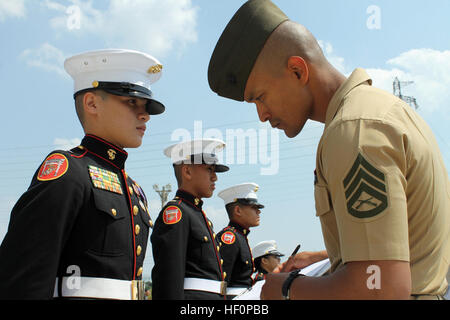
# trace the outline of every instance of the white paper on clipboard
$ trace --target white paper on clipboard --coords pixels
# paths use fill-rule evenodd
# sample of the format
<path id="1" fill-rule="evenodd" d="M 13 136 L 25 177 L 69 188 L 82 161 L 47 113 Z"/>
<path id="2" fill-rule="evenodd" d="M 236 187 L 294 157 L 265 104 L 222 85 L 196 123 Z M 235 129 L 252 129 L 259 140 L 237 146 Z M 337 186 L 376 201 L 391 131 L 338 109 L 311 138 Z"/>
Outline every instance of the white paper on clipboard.
<path id="1" fill-rule="evenodd" d="M 325 259 L 308 266 L 301 270 L 300 273 L 306 276 L 316 277 L 324 274 L 330 267 L 330 263 L 329 259 Z M 260 300 L 260 296 L 262 288 L 266 280 L 262 280 L 255 283 L 256 284 L 242 294 L 234 298 L 233 300 Z"/>

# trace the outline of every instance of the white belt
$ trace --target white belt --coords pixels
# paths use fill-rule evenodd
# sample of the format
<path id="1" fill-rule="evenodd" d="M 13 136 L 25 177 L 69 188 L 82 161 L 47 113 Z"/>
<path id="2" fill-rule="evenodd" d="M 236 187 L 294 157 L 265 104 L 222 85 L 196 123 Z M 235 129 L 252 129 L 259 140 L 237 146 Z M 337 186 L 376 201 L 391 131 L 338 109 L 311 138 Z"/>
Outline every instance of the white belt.
<path id="1" fill-rule="evenodd" d="M 227 287 L 227 295 L 239 295 L 246 291 L 249 288 L 243 287 Z"/>
<path id="2" fill-rule="evenodd" d="M 74 276 L 70 277 L 63 277 L 61 283 L 61 293 L 62 297 L 70 297 L 91 298 L 106 299 L 129 300 L 142 300 L 144 292 L 144 282 L 141 280 L 135 280 L 131 281 L 127 280 L 111 279 L 107 278 L 85 277 L 77 277 Z M 55 284 L 54 293 L 53 297 L 59 297 L 58 288 L 59 280 L 57 277 Z"/>
<path id="3" fill-rule="evenodd" d="M 224 281 L 220 281 L 207 279 L 195 278 L 185 278 L 184 281 L 184 290 L 195 290 L 204 291 L 225 295 L 227 291 L 226 290 L 226 284 L 228 284 Z"/>

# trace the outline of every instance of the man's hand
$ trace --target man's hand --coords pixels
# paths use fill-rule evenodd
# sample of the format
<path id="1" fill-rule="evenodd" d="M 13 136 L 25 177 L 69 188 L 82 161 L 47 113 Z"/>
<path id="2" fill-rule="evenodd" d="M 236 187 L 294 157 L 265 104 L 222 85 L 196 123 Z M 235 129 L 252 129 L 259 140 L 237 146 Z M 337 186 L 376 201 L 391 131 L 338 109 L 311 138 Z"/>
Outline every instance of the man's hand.
<path id="1" fill-rule="evenodd" d="M 297 269 L 301 269 L 306 267 L 314 263 L 322 260 L 328 258 L 327 252 L 325 251 L 311 252 L 307 251 L 301 252 L 292 257 L 293 256 L 289 257 L 287 261 L 279 265 L 273 272 L 276 273 L 285 272 L 289 272 Z"/>
<path id="2" fill-rule="evenodd" d="M 283 300 L 282 293 L 282 285 L 289 275 L 289 273 L 270 273 L 266 275 L 266 280 L 262 288 L 260 296 L 261 300 Z"/>

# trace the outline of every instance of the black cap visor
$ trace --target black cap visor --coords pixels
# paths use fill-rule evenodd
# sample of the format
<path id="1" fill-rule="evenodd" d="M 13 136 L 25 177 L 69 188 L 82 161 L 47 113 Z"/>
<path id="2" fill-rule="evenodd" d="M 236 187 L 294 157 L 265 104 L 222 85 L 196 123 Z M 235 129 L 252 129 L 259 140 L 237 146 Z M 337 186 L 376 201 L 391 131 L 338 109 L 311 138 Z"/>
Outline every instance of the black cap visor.
<path id="1" fill-rule="evenodd" d="M 220 173 L 225 172 L 229 170 L 229 167 L 225 165 L 219 163 L 218 160 L 217 156 L 214 154 L 201 153 L 203 154 L 198 154 L 192 155 L 186 160 L 175 163 L 173 164 L 175 165 L 183 163 L 188 164 L 203 164 L 214 165 L 215 167 L 215 172 L 219 172 Z"/>
<path id="2" fill-rule="evenodd" d="M 97 82 L 97 85 L 93 88 L 82 90 L 74 94 L 74 96 L 82 92 L 87 91 L 98 89 L 102 90 L 110 94 L 121 96 L 133 97 L 147 99 L 146 110 L 150 115 L 157 115 L 163 113 L 165 110 L 165 106 L 157 100 L 152 99 L 152 91 L 142 86 L 141 86 L 127 82 Z"/>
<path id="3" fill-rule="evenodd" d="M 239 198 L 241 199 L 236 199 L 236 203 L 237 202 L 243 205 L 254 206 L 258 207 L 260 209 L 264 208 L 264 205 L 258 203 L 257 199 L 249 198 Z"/>

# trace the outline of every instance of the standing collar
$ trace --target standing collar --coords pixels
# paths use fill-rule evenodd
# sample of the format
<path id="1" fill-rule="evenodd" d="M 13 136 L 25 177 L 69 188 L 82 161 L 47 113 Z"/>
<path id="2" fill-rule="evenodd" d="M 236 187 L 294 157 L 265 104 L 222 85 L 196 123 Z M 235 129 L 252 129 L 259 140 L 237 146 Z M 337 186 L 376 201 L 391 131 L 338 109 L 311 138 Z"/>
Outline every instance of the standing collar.
<path id="1" fill-rule="evenodd" d="M 125 162 L 128 156 L 127 152 L 111 143 L 96 136 L 90 134 L 86 134 L 81 143 L 81 146 L 89 152 L 107 162 L 120 169 L 124 169 Z"/>
<path id="2" fill-rule="evenodd" d="M 203 201 L 199 198 L 194 196 L 190 193 L 182 189 L 178 189 L 176 195 L 176 197 L 180 198 L 193 206 L 201 210 L 202 210 Z"/>
<path id="3" fill-rule="evenodd" d="M 235 229 L 236 230 L 247 237 L 250 232 L 250 230 L 245 228 L 238 224 L 234 222 L 230 221 L 228 226 Z"/>
<path id="4" fill-rule="evenodd" d="M 350 91 L 354 88 L 362 84 L 371 85 L 372 81 L 364 69 L 360 68 L 356 68 L 348 78 L 338 89 L 333 96 L 328 105 L 325 122 L 325 126 L 326 128 L 333 119 L 337 113 L 339 109 L 342 104 L 341 102 Z"/>

